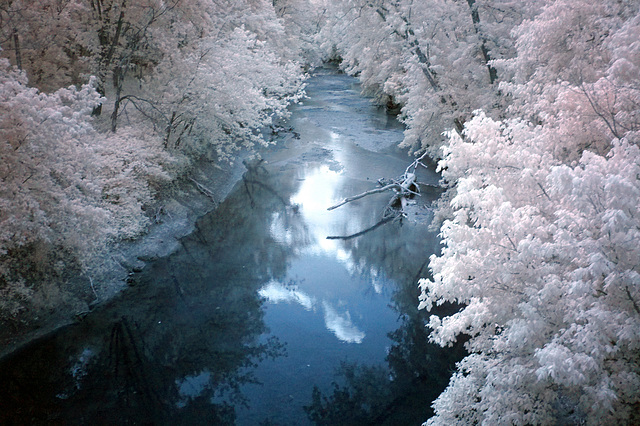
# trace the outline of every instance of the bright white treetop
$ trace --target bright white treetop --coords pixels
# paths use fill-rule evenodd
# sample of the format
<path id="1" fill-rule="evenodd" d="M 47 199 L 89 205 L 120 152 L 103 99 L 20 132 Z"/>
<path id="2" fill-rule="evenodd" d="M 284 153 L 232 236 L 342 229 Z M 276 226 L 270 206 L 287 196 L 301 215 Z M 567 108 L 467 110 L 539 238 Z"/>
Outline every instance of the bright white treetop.
<path id="1" fill-rule="evenodd" d="M 137 138 L 131 134 L 99 134 L 92 126 L 90 115 L 92 109 L 101 98 L 89 84 L 77 90 L 73 85 L 48 95 L 28 86 L 24 74 L 11 68 L 6 59 L 0 61 L 1 154 L 3 159 L 0 169 L 0 254 L 4 259 L 0 275 L 5 285 L 2 289 L 4 306 L 11 305 L 12 312 L 19 308 L 14 299 L 15 288 L 21 288 L 21 279 L 15 268 L 28 257 L 20 254 L 24 248 L 29 253 L 45 257 L 50 250 L 69 250 L 87 273 L 97 266 L 96 259 L 109 242 L 117 239 L 134 237 L 143 232 L 148 221 L 141 208 L 152 199 L 151 185 L 170 178 L 161 167 L 172 162 L 160 149 L 158 141 Z"/>
<path id="2" fill-rule="evenodd" d="M 521 121 L 499 123 L 480 115 L 467 124 L 467 142 L 454 135 L 442 165 L 444 178 L 457 182 L 457 192 L 451 202 L 454 216 L 442 224 L 443 253 L 430 259 L 434 280 L 421 280 L 421 307 L 426 308 L 448 301 L 465 305 L 458 313 L 448 317 L 431 316 L 432 340 L 442 345 L 452 344 L 460 335 L 470 336 L 467 346 L 471 354 L 463 360 L 448 389 L 435 403 L 437 416 L 432 424 L 487 422 L 491 424 L 548 424 L 560 418 L 574 416 L 591 424 L 627 422 L 637 401 L 640 378 L 637 364 L 640 326 L 640 270 L 640 251 L 635 243 L 640 236 L 640 217 L 637 210 L 640 193 L 640 149 L 626 141 L 616 142 L 607 158 L 586 151 L 575 167 L 561 165 L 545 151 L 537 129 Z"/>
<path id="3" fill-rule="evenodd" d="M 465 140 L 452 133 L 440 164 L 444 179 L 456 186 L 450 202 L 450 218 L 442 224 L 443 252 L 430 260 L 434 280 L 421 280 L 421 306 L 425 308 L 448 301 L 461 303 L 465 307 L 450 317 L 431 316 L 432 340 L 447 345 L 466 334 L 469 354 L 462 362 L 447 389 L 434 404 L 436 415 L 428 424 L 552 424 L 560 422 L 594 424 L 633 424 L 638 421 L 637 407 L 640 400 L 640 253 L 637 242 L 640 235 L 640 157 L 637 114 L 640 76 L 637 72 L 637 44 L 629 39 L 638 29 L 637 6 L 587 2 L 578 7 L 575 2 L 554 1 L 515 29 L 517 56 L 504 62 L 514 78 L 500 86 L 514 97 L 508 113 L 516 118 L 496 121 L 479 112 L 465 127 Z"/>

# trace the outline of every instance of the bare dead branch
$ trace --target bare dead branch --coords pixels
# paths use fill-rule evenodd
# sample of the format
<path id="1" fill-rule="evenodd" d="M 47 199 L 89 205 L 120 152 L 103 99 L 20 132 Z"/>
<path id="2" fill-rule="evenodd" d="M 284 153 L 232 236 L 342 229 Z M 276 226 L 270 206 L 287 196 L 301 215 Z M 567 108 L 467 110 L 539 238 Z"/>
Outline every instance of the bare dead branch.
<path id="1" fill-rule="evenodd" d="M 633 298 L 631 294 L 628 286 L 625 288 L 627 296 L 632 303 L 633 306 L 635 310 L 639 315 L 640 313 L 640 307 L 637 302 Z"/>
<path id="2" fill-rule="evenodd" d="M 541 189 L 543 193 L 549 201 L 552 201 L 550 197 L 542 185 L 539 182 L 537 183 L 540 188 Z"/>
<path id="3" fill-rule="evenodd" d="M 327 236 L 326 239 L 331 240 L 347 240 L 355 238 L 363 235 L 374 230 L 383 225 L 395 219 L 397 216 L 388 216 L 390 217 L 385 217 L 378 222 L 372 226 L 368 228 L 353 234 L 346 236 Z"/>
<path id="4" fill-rule="evenodd" d="M 332 210 L 350 202 L 363 198 L 369 195 L 380 193 L 393 189 L 402 190 L 401 185 L 397 183 L 394 183 L 378 188 L 350 197 L 345 198 L 342 202 L 328 208 L 327 210 Z"/>

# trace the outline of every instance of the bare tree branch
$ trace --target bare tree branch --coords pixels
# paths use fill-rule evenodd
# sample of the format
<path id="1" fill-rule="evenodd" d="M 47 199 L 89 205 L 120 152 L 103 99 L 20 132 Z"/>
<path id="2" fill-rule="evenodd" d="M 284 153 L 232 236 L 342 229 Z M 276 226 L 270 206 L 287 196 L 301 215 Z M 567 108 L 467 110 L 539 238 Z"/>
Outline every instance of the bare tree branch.
<path id="1" fill-rule="evenodd" d="M 363 198 L 369 195 L 380 193 L 393 189 L 402 190 L 402 187 L 397 183 L 393 183 L 380 188 L 378 188 L 350 197 L 345 198 L 344 200 L 337 204 L 328 208 L 327 210 L 332 210 L 350 202 Z"/>
<path id="2" fill-rule="evenodd" d="M 379 222 L 368 228 L 353 234 L 346 236 L 327 236 L 326 239 L 331 240 L 347 240 L 355 238 L 363 235 L 374 230 L 383 225 L 395 219 L 398 216 L 390 216 L 382 218 Z"/>

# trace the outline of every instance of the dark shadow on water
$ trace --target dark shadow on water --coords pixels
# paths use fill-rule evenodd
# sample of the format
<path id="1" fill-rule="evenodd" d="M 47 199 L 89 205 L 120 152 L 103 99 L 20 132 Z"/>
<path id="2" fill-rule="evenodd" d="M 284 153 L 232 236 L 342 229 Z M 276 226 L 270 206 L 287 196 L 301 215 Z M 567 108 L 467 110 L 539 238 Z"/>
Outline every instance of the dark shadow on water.
<path id="1" fill-rule="evenodd" d="M 181 240 L 181 249 L 169 257 L 153 263 L 135 279 L 135 285 L 115 300 L 78 323 L 32 344 L 4 361 L 0 367 L 0 424 L 234 424 L 236 406 L 246 402 L 239 389 L 242 385 L 254 381 L 251 371 L 261 360 L 287 354 L 284 345 L 268 333 L 263 321 L 262 301 L 257 291 L 263 283 L 284 275 L 289 251 L 270 236 L 267 220 L 273 211 L 286 211 L 293 228 L 300 230 L 300 239 L 304 241 L 304 226 L 296 225 L 295 211 L 284 201 L 295 187 L 272 189 L 267 172 L 253 167 L 216 213 L 205 216 L 199 221 L 195 232 Z"/>

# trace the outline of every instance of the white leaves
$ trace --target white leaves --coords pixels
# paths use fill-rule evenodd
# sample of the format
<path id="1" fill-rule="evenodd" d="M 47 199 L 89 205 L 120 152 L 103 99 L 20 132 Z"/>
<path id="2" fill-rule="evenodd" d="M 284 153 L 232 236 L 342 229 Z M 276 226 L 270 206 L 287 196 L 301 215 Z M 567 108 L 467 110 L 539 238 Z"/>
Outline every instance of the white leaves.
<path id="1" fill-rule="evenodd" d="M 543 349 L 536 350 L 535 355 L 541 366 L 536 371 L 539 380 L 550 378 L 555 382 L 567 386 L 573 386 L 586 384 L 587 378 L 586 374 L 590 371 L 597 370 L 598 365 L 593 358 L 581 353 L 575 353 L 565 346 L 555 343 L 546 344 Z"/>
<path id="2" fill-rule="evenodd" d="M 287 106 L 299 100 L 303 94 L 303 76 L 297 64 L 283 61 L 267 42 L 259 39 L 257 35 L 240 26 L 220 39 L 210 36 L 193 42 L 188 46 L 168 52 L 147 83 L 144 97 L 150 100 L 154 107 L 150 115 L 160 113 L 158 120 L 166 133 L 163 137 L 168 148 L 187 148 L 199 155 L 208 154 L 212 148 L 220 159 L 229 161 L 237 150 L 265 143 L 260 131 L 271 123 L 274 117 L 284 117 L 288 115 Z M 158 84 L 162 85 L 166 90 L 156 91 Z"/>
<path id="3" fill-rule="evenodd" d="M 623 397 L 625 391 L 615 377 L 624 372 L 635 378 L 640 319 L 638 279 L 640 223 L 640 153 L 638 147 L 625 141 L 615 141 L 607 158 L 586 151 L 574 167 L 544 160 L 546 129 L 524 126 L 518 121 L 495 123 L 480 114 L 466 126 L 469 141 L 453 138 L 441 165 L 444 177 L 456 184 L 456 195 L 451 199 L 452 217 L 442 224 L 441 232 L 445 245 L 441 256 L 432 258 L 433 281 L 421 280 L 421 308 L 430 308 L 445 301 L 465 303 L 466 307 L 448 318 L 430 317 L 431 339 L 442 345 L 452 344 L 461 333 L 470 336 L 467 346 L 471 352 L 483 354 L 496 362 L 481 373 L 469 370 L 479 387 L 480 401 L 473 403 L 485 422 L 502 421 L 513 413 L 515 423 L 544 423 L 546 416 L 554 415 L 551 405 L 536 407 L 531 401 L 518 399 L 516 390 L 524 385 L 533 398 L 557 403 L 568 395 L 580 412 L 598 419 L 624 419 L 639 396 Z M 502 400 L 486 397 L 493 392 L 501 392 Z M 447 390 L 434 406 L 453 394 Z M 548 391 L 548 384 L 560 387 L 558 392 Z M 530 411 L 528 421 L 518 415 Z M 520 378 L 508 386 L 510 376 Z M 498 391 L 495 377 L 502 377 Z M 451 420 L 445 412 L 439 420 Z M 464 382 L 454 379 L 450 387 Z M 494 410 L 503 417 L 491 417 Z"/>
<path id="4" fill-rule="evenodd" d="M 88 85 L 78 89 L 71 87 L 46 95 L 26 86 L 24 80 L 3 61 L 0 76 L 0 151 L 2 162 L 0 170 L 0 255 L 9 268 L 0 272 L 1 292 L 7 293 L 7 301 L 23 302 L 38 283 L 28 282 L 29 294 L 25 293 L 20 276 L 25 266 L 34 263 L 46 269 L 49 260 L 44 254 L 39 258 L 35 247 L 43 247 L 66 254 L 65 261 L 76 262 L 85 271 L 101 267 L 100 256 L 110 243 L 136 236 L 145 230 L 148 220 L 141 208 L 152 199 L 151 186 L 169 178 L 165 168 L 173 161 L 162 151 L 160 140 L 122 130 L 116 134 L 99 134 L 92 126 L 90 111 L 101 97 Z M 16 312 L 15 306 L 8 310 Z"/>
<path id="5" fill-rule="evenodd" d="M 31 78 L 30 84 L 52 90 L 48 95 L 28 86 L 26 75 L 11 68 L 7 59 L 0 59 L 0 259 L 12 265 L 0 270 L 0 292 L 13 291 L 6 299 L 24 300 L 20 278 L 26 264 L 46 264 L 52 256 L 35 259 L 32 246 L 58 251 L 61 258 L 86 272 L 104 265 L 102 256 L 119 240 L 135 238 L 145 231 L 150 219 L 143 209 L 154 201 L 155 191 L 189 165 L 183 149 L 199 159 L 204 155 L 230 161 L 237 151 L 266 143 L 261 133 L 275 118 L 288 116 L 287 105 L 302 98 L 304 75 L 299 64 L 292 62 L 297 53 L 270 1 L 198 0 L 165 4 L 161 1 L 143 0 L 128 8 L 122 3 L 99 11 L 83 0 L 73 0 L 54 5 L 50 0 L 35 3 L 18 0 L 2 10 L 1 33 L 11 40 L 15 30 L 23 45 L 23 64 Z M 92 66 L 108 96 L 117 95 L 113 127 L 117 133 L 100 133 L 97 129 L 108 119 L 109 111 L 95 121 L 89 116 L 98 103 L 108 109 L 111 105 L 93 89 L 97 79 L 93 77 L 82 88 L 60 86 L 81 81 Z M 44 35 L 45 44 L 35 38 Z"/>

